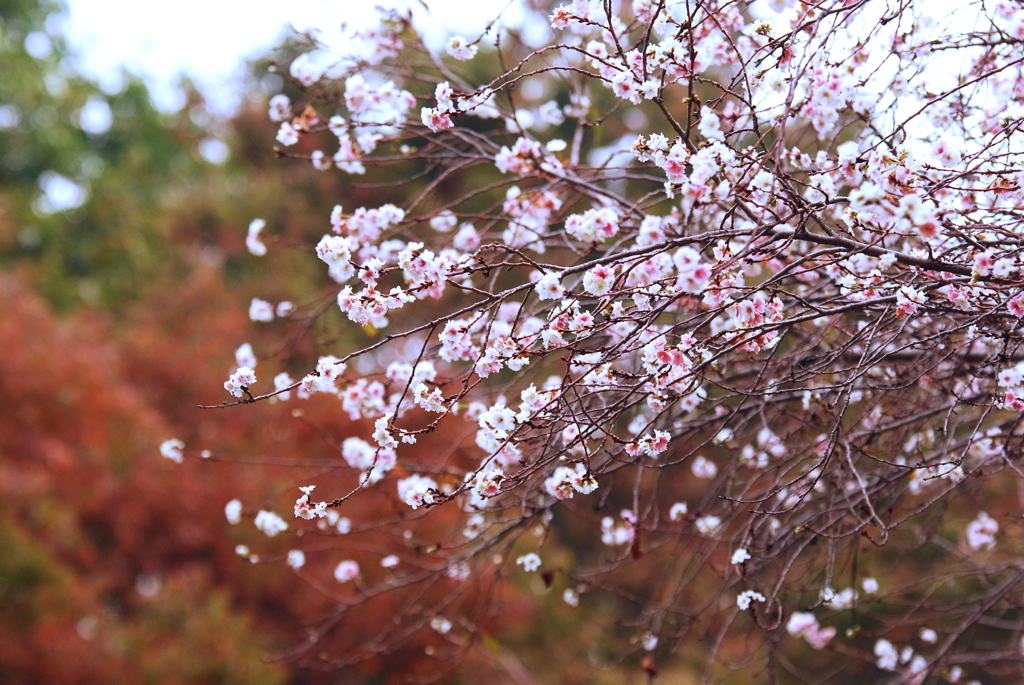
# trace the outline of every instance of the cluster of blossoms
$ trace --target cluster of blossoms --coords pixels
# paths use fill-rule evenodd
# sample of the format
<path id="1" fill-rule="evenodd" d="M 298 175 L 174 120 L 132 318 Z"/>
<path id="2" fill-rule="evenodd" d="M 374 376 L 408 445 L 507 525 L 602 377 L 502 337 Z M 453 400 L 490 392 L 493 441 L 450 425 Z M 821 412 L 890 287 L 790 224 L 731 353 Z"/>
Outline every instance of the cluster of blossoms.
<path id="1" fill-rule="evenodd" d="M 764 595 L 757 591 L 747 590 L 738 595 L 736 604 L 738 608 L 743 611 L 748 610 L 753 602 L 764 602 L 765 598 Z"/>
<path id="2" fill-rule="evenodd" d="M 803 637 L 814 649 L 822 649 L 832 640 L 837 630 L 833 627 L 822 628 L 812 613 L 796 612 L 790 616 L 786 626 L 787 632 L 791 635 Z"/>
<path id="3" fill-rule="evenodd" d="M 294 514 L 296 517 L 309 520 L 310 519 L 326 516 L 326 511 L 327 503 L 322 501 L 318 503 L 314 503 L 310 501 L 309 497 L 313 490 L 316 486 L 299 487 L 303 494 L 295 503 Z"/>
<path id="4" fill-rule="evenodd" d="M 558 499 L 565 499 L 573 497 L 574 493 L 589 494 L 597 489 L 597 482 L 592 475 L 588 474 L 583 464 L 578 463 L 573 467 L 558 466 L 552 475 L 545 480 L 544 487 L 547 492 Z"/>
<path id="5" fill-rule="evenodd" d="M 465 95 L 457 95 L 448 81 L 443 81 L 436 86 L 434 96 L 437 103 L 437 107 L 421 109 L 421 119 L 424 126 L 434 133 L 453 128 L 454 124 L 451 117 L 460 114 L 470 114 L 482 118 L 492 118 L 498 114 L 493 105 L 493 92 L 485 88 L 473 94 Z M 455 45 L 455 50 L 462 56 L 468 55 L 471 50 Z"/>
<path id="6" fill-rule="evenodd" d="M 1005 407 L 1010 410 L 1019 412 L 1024 410 L 1024 362 L 1022 362 L 1011 368 L 1002 370 L 998 375 L 998 385 L 1005 389 L 1003 396 L 1003 402 Z"/>
<path id="7" fill-rule="evenodd" d="M 1024 10 L 1003 1 L 962 30 L 909 2 L 901 24 L 875 3 L 788 3 L 634 2 L 618 16 L 597 0 L 574 0 L 546 17 L 556 39 L 545 50 L 511 49 L 503 77 L 473 86 L 447 66 L 429 74 L 430 87 L 381 61 L 410 39 L 388 23 L 342 71 L 308 56 L 290 71 L 301 84 L 336 83 L 341 100 L 312 97 L 300 114 L 280 95 L 270 103 L 282 146 L 319 136 L 338 139 L 335 155 L 283 152 L 346 173 L 375 173 L 367 160 L 415 165 L 427 188 L 411 199 L 394 192 L 349 214 L 337 206 L 316 248 L 326 287 L 348 325 L 343 342 L 296 383 L 283 371 L 261 395 L 253 349 L 241 350 L 225 389 L 241 401 L 323 395 L 351 419 L 336 465 L 352 476 L 351 489 L 316 504 L 305 486 L 294 515 L 325 532 L 352 533 L 337 511 L 371 492 L 386 494 L 403 521 L 379 523 L 387 541 L 403 539 L 437 581 L 463 583 L 512 560 L 535 572 L 552 526 L 587 518 L 594 534 L 577 542 L 580 567 L 560 569 L 573 583 L 561 596 L 574 607 L 622 566 L 666 563 L 644 550 L 678 545 L 671 595 L 634 593 L 644 649 L 659 654 L 684 640 L 670 626 L 681 616 L 707 634 L 737 631 L 694 595 L 743 581 L 736 606 L 764 626 L 784 615 L 787 634 L 819 651 L 837 639 L 863 640 L 855 630 L 841 638 L 787 591 L 797 585 L 833 613 L 865 612 L 887 626 L 965 600 L 928 588 L 935 606 L 900 600 L 882 607 L 873 578 L 836 592 L 831 579 L 878 561 L 859 545 L 895 546 L 911 573 L 934 560 L 928 531 L 946 531 L 944 497 L 987 497 L 1020 473 L 1024 374 L 1024 275 L 1018 253 L 1024 230 L 1024 150 L 1017 125 L 1024 112 L 1017 31 L 1024 32 Z M 996 545 L 1002 506 L 956 528 L 970 561 L 933 574 L 985 578 L 971 597 L 993 615 L 1017 601 L 1007 556 L 1021 551 L 1009 539 Z M 921 679 L 968 660 L 973 626 L 950 620 L 950 647 L 932 661 L 875 639 L 841 653 L 874 654 L 873 666 Z M 419 545 L 411 524 L 450 504 L 464 519 L 443 543 Z M 337 580 L 366 582 L 366 594 L 398 590 L 349 560 L 336 567 Z M 293 306 L 254 299 L 249 312 L 255 322 L 291 317 Z M 506 91 L 522 81 L 517 97 L 539 83 L 533 109 L 506 110 Z M 445 50 L 455 60 L 473 59 L 482 43 L 455 36 Z M 266 255 L 262 222 L 252 222 L 245 245 L 255 257 Z M 286 529 L 271 512 L 260 511 L 256 525 L 270 536 Z M 424 624 L 445 635 L 454 624 L 440 614 Z M 536 553 L 514 543 L 532 531 Z M 165 445 L 165 457 L 181 460 L 181 446 Z M 434 431 L 449 441 L 436 459 Z M 590 539 L 607 546 L 596 557 Z"/>
<path id="8" fill-rule="evenodd" d="M 179 464 L 183 462 L 183 451 L 185 446 L 181 439 L 173 438 L 165 441 L 161 444 L 160 451 L 162 456 Z"/>
<path id="9" fill-rule="evenodd" d="M 998 523 L 984 512 L 980 512 L 977 518 L 968 525 L 966 530 L 967 544 L 971 550 L 988 549 L 992 549 L 996 543 L 995 537 L 999 529 Z"/>

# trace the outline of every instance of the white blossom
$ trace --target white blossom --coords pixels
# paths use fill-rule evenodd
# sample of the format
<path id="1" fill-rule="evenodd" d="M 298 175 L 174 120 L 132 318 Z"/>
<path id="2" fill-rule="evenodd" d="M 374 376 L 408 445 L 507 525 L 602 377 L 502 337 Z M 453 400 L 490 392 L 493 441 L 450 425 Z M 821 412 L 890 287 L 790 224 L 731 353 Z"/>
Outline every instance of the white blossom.
<path id="1" fill-rule="evenodd" d="M 995 546 L 996 541 L 995 537 L 999 529 L 998 523 L 984 512 L 980 512 L 975 520 L 970 523 L 967 528 L 967 539 L 968 545 L 972 550 L 991 549 Z"/>
<path id="2" fill-rule="evenodd" d="M 452 629 L 452 622 L 442 616 L 437 616 L 432 618 L 430 624 L 432 629 L 441 634 L 446 634 Z"/>
<path id="3" fill-rule="evenodd" d="M 288 530 L 288 524 L 279 516 L 272 512 L 264 510 L 260 510 L 257 514 L 254 522 L 257 529 L 264 533 L 269 537 L 273 537 L 279 533 Z"/>
<path id="4" fill-rule="evenodd" d="M 465 38 L 461 36 L 454 36 L 446 43 L 446 50 L 453 58 L 464 61 L 471 59 L 477 54 L 477 46 L 474 44 L 468 44 Z"/>
<path id="5" fill-rule="evenodd" d="M 541 565 L 541 558 L 535 553 L 528 553 L 528 554 L 518 557 L 515 564 L 523 566 L 523 567 L 526 572 L 532 572 L 537 570 Z"/>
<path id="6" fill-rule="evenodd" d="M 244 366 L 235 371 L 224 384 L 225 389 L 232 395 L 236 397 L 242 397 L 245 390 L 256 383 L 256 378 L 255 374 L 251 368 Z"/>
<path id="7" fill-rule="evenodd" d="M 264 256 L 267 252 L 267 248 L 265 244 L 261 242 L 260 233 L 266 224 L 264 220 L 260 219 L 255 219 L 250 223 L 246 240 L 246 246 L 248 251 L 255 256 Z"/>
<path id="8" fill-rule="evenodd" d="M 247 367 L 254 370 L 257 365 L 257 359 L 250 343 L 245 343 L 235 350 L 235 358 L 238 368 Z"/>
<path id="9" fill-rule="evenodd" d="M 766 601 L 765 596 L 758 592 L 750 590 L 746 590 L 738 595 L 736 602 L 738 608 L 743 611 L 747 610 L 753 601 L 757 601 L 762 602 Z"/>
<path id="10" fill-rule="evenodd" d="M 273 320 L 275 312 L 273 305 L 269 302 L 257 298 L 253 298 L 250 305 L 249 312 L 249 319 L 255 322 L 269 322 Z"/>
<path id="11" fill-rule="evenodd" d="M 711 535 L 715 533 L 720 529 L 721 524 L 721 520 L 718 516 L 709 515 L 697 519 L 695 524 L 699 532 L 703 535 Z"/>
<path id="12" fill-rule="evenodd" d="M 183 450 L 185 446 L 181 439 L 173 438 L 163 442 L 160 447 L 160 452 L 162 456 L 179 464 L 183 462 Z"/>
<path id="13" fill-rule="evenodd" d="M 282 122 L 287 120 L 291 115 L 291 103 L 288 97 L 283 94 L 277 94 L 270 99 L 269 106 L 269 118 L 274 122 Z"/>
<path id="14" fill-rule="evenodd" d="M 242 503 L 237 499 L 233 499 L 226 504 L 224 510 L 227 521 L 233 525 L 240 523 L 242 510 Z"/>
<path id="15" fill-rule="evenodd" d="M 305 563 L 305 555 L 303 551 L 299 550 L 290 550 L 287 554 L 286 562 L 288 566 L 296 570 L 302 567 Z"/>
<path id="16" fill-rule="evenodd" d="M 346 560 L 339 563 L 335 569 L 334 576 L 337 581 L 343 583 L 353 580 L 359 575 L 359 566 L 356 561 Z"/>
<path id="17" fill-rule="evenodd" d="M 875 644 L 873 652 L 877 658 L 877 664 L 880 669 L 894 671 L 898 665 L 899 655 L 892 643 L 884 639 L 879 639 Z"/>

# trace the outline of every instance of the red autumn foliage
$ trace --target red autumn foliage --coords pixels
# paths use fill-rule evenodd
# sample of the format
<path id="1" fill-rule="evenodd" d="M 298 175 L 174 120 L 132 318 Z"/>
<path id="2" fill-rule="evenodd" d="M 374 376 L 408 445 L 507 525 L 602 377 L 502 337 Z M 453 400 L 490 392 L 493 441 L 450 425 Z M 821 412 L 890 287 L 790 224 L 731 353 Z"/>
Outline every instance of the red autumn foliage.
<path id="1" fill-rule="evenodd" d="M 234 529 L 224 520 L 224 503 L 236 497 L 246 502 L 246 515 L 262 507 L 288 513 L 298 485 L 314 474 L 350 488 L 357 482 L 350 468 L 339 469 L 338 445 L 347 436 L 367 433 L 372 427 L 349 421 L 334 403 L 304 401 L 304 417 L 281 421 L 298 403 L 262 404 L 243 412 L 199 409 L 195 400 L 216 402 L 210 391 L 232 366 L 222 351 L 251 330 L 238 297 L 221 282 L 220 271 L 196 261 L 189 276 L 172 288 L 155 288 L 119 318 L 88 309 L 60 319 L 16 274 L 0 278 L 4 309 L 0 322 L 0 500 L 0 642 L 0 669 L 10 683 L 197 682 L 279 682 L 290 669 L 265 663 L 265 657 L 296 658 L 315 668 L 320 654 L 303 654 L 303 624 L 330 632 L 335 645 L 384 630 L 409 597 L 400 593 L 381 597 L 346 615 L 341 624 L 316 623 L 345 593 L 297 580 L 281 562 L 287 540 L 267 540 L 247 519 Z M 435 515 L 423 525 L 411 520 L 414 540 L 397 540 L 369 531 L 347 550 L 336 535 L 318 540 L 303 577 L 345 558 L 357 558 L 366 573 L 374 573 L 382 556 L 440 539 L 445 521 Z M 359 666 L 399 683 L 407 674 L 437 674 L 419 665 L 430 637 Z M 192 453 L 181 466 L 159 456 L 159 443 L 171 436 L 217 448 L 207 460 Z M 409 516 L 399 502 L 384 497 L 359 503 L 358 521 Z M 423 448 L 457 461 L 459 436 L 438 434 L 423 442 Z M 235 553 L 234 545 L 256 542 L 268 566 L 253 567 Z M 503 622 L 513 622 L 534 611 L 516 597 L 505 597 Z M 455 599 L 477 608 L 483 626 L 496 630 L 481 593 Z M 305 682 L 329 682 L 333 676 L 290 667 Z M 427 593 L 435 601 L 452 589 L 438 586 Z M 267 490 L 267 483 L 294 483 L 287 491 Z M 458 647 L 462 659 L 478 645 Z"/>

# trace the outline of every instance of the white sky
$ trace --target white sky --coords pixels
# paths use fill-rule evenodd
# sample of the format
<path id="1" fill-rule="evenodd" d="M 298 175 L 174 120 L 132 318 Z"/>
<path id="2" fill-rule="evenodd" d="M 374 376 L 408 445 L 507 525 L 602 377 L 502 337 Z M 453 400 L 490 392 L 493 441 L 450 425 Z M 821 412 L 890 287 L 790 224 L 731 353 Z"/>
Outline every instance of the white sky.
<path id="1" fill-rule="evenodd" d="M 237 103 L 242 89 L 243 61 L 260 56 L 282 41 L 290 25 L 301 31 L 318 30 L 329 45 L 342 21 L 356 27 L 374 22 L 376 5 L 412 8 L 417 25 L 437 50 L 449 35 L 459 33 L 472 40 L 508 4 L 502 23 L 521 26 L 523 14 L 516 0 L 178 0 L 174 2 L 148 2 L 137 0 L 67 0 L 68 15 L 64 30 L 80 71 L 115 92 L 121 67 L 146 78 L 156 105 L 165 111 L 180 108 L 182 94 L 174 87 L 181 75 L 189 75 L 206 95 L 208 106 L 217 114 L 228 114 Z M 929 7 L 949 9 L 959 4 L 957 0 L 930 0 Z M 423 10 L 429 4 L 430 14 Z"/>
<path id="2" fill-rule="evenodd" d="M 67 38 L 81 72 L 116 91 L 120 66 L 147 79 L 155 102 L 164 109 L 174 109 L 179 99 L 174 86 L 182 74 L 188 75 L 201 87 L 213 110 L 226 114 L 238 99 L 244 60 L 259 56 L 281 41 L 290 24 L 300 30 L 319 29 L 327 36 L 344 21 L 355 27 L 372 22 L 374 5 L 408 6 L 414 9 L 419 27 L 428 34 L 461 33 L 473 39 L 509 0 L 426 0 L 432 14 L 428 19 L 419 0 L 301 0 L 295 3 L 278 0 L 177 0 L 173 2 L 141 2 L 137 0 L 68 0 Z"/>

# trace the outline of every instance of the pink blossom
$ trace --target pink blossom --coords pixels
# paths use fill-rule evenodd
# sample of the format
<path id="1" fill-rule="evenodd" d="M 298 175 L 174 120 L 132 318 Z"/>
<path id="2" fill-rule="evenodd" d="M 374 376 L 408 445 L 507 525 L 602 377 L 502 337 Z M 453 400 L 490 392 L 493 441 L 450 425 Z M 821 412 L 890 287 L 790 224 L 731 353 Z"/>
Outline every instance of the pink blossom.
<path id="1" fill-rule="evenodd" d="M 977 276 L 988 276 L 991 272 L 993 264 L 992 252 L 990 250 L 986 250 L 975 255 L 973 262 L 973 273 Z"/>
<path id="2" fill-rule="evenodd" d="M 453 128 L 454 124 L 451 119 L 448 113 L 439 110 L 435 108 L 422 108 L 421 113 L 421 119 L 423 124 L 434 133 Z"/>
<path id="3" fill-rule="evenodd" d="M 437 483 L 431 478 L 415 474 L 397 482 L 398 497 L 413 509 L 433 503 L 435 498 L 433 493 L 437 491 Z"/>
<path id="4" fill-rule="evenodd" d="M 495 157 L 495 163 L 498 169 L 502 173 L 527 174 L 533 171 L 537 160 L 542 157 L 539 142 L 525 138 L 519 138 L 511 149 L 504 145 Z"/>
<path id="5" fill-rule="evenodd" d="M 659 165 L 665 172 L 670 183 L 678 184 L 687 181 L 686 170 L 686 165 L 690 157 L 689 151 L 681 141 L 677 141 L 672 147 Z"/>
<path id="6" fill-rule="evenodd" d="M 1007 307 L 1011 314 L 1016 317 L 1024 317 L 1024 294 L 1019 294 L 1009 300 L 1007 304 Z"/>
<path id="7" fill-rule="evenodd" d="M 1004 404 L 1007 409 L 1014 411 L 1024 411 L 1024 392 L 1020 392 L 1019 388 L 1006 391 L 1004 397 Z"/>
<path id="8" fill-rule="evenodd" d="M 597 296 L 602 296 L 609 293 L 613 285 L 615 278 L 614 272 L 608 267 L 603 265 L 592 268 L 585 273 L 583 281 L 583 285 L 587 292 Z"/>
<path id="9" fill-rule="evenodd" d="M 552 28 L 559 29 L 567 28 L 573 18 L 570 9 L 567 5 L 561 5 L 555 9 L 550 18 Z"/>
<path id="10" fill-rule="evenodd" d="M 464 224 L 456 234 L 453 240 L 455 247 L 461 250 L 469 252 L 475 250 L 480 246 L 481 242 L 479 235 L 472 224 Z"/>
<path id="11" fill-rule="evenodd" d="M 947 296 L 951 304 L 958 309 L 966 311 L 970 309 L 969 291 L 964 288 L 959 288 L 956 286 L 950 286 L 947 290 Z M 1024 308 L 1021 308 L 1022 314 L 1024 314 Z M 1011 307 L 1011 312 L 1014 310 Z"/>
<path id="12" fill-rule="evenodd" d="M 251 368 L 243 366 L 235 371 L 224 384 L 224 388 L 232 395 L 236 397 L 243 397 L 244 392 L 256 383 L 256 378 L 255 374 Z"/>
<path id="13" fill-rule="evenodd" d="M 902 286 L 897 293 L 897 304 L 896 311 L 897 317 L 904 318 L 912 315 L 917 312 L 920 305 L 925 303 L 925 298 L 924 294 L 909 286 Z"/>
<path id="14" fill-rule="evenodd" d="M 823 649 L 836 634 L 836 629 L 832 627 L 821 628 L 813 614 L 802 612 L 795 612 L 790 618 L 786 627 L 787 632 L 791 635 L 804 637 L 814 649 Z"/>
<path id="15" fill-rule="evenodd" d="M 293 128 L 291 124 L 287 122 L 283 122 L 281 125 L 277 135 L 277 139 L 282 145 L 289 146 L 293 145 L 299 141 L 299 134 L 297 130 Z"/>

